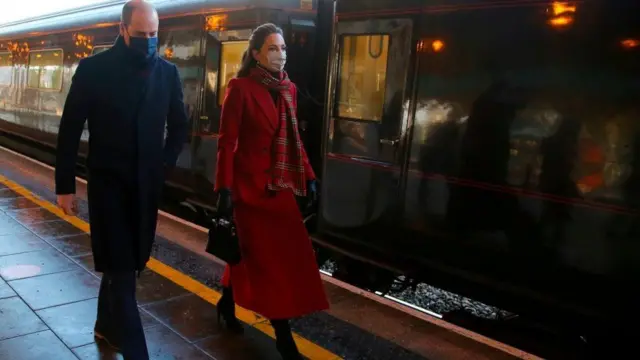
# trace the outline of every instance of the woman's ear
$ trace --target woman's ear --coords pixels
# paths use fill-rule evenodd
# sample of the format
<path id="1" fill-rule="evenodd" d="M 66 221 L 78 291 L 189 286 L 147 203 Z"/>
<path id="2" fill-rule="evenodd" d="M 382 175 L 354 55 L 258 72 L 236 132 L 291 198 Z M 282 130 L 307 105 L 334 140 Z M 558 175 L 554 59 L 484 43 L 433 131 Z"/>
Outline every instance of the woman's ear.
<path id="1" fill-rule="evenodd" d="M 258 57 L 259 51 L 254 49 L 251 50 L 252 54 L 253 57 L 256 62 L 258 61 Z"/>

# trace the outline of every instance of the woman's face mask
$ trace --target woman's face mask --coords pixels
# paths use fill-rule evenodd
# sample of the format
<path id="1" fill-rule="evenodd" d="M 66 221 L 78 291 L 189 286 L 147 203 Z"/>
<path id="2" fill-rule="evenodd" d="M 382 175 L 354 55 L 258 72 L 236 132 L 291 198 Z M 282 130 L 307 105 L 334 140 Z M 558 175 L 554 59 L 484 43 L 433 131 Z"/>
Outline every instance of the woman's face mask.
<path id="1" fill-rule="evenodd" d="M 286 51 L 268 51 L 267 58 L 268 64 L 266 64 L 271 71 L 283 71 L 286 63 L 287 56 Z"/>

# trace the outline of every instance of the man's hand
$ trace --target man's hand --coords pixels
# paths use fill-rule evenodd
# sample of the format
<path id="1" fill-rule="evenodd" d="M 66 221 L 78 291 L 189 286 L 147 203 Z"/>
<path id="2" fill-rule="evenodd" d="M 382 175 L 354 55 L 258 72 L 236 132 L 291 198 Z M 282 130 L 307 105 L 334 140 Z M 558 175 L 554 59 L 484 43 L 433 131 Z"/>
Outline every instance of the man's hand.
<path id="1" fill-rule="evenodd" d="M 77 202 L 75 198 L 75 194 L 67 194 L 63 195 L 57 195 L 57 203 L 59 207 L 63 210 L 66 215 L 73 216 L 77 214 L 78 207 L 77 206 Z"/>

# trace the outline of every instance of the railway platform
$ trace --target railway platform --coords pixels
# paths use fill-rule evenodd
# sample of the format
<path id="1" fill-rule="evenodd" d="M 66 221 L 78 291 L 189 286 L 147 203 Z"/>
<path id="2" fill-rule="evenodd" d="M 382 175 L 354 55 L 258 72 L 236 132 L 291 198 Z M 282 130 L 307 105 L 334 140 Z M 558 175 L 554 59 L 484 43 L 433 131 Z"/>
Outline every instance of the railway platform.
<path id="1" fill-rule="evenodd" d="M 100 274 L 93 271 L 86 202 L 86 186 L 78 178 L 79 217 L 65 216 L 54 204 L 52 168 L 0 147 L 0 322 L 0 360 L 69 359 L 120 359 L 109 348 L 94 340 L 93 332 Z M 150 262 L 138 282 L 137 296 L 150 353 L 152 359 L 225 359 L 242 360 L 279 359 L 273 340 L 273 331 L 267 320 L 245 309 L 237 309 L 238 318 L 245 324 L 245 335 L 228 335 L 216 324 L 215 305 L 220 296 L 218 281 L 222 274 L 223 263 L 203 252 L 206 230 L 162 212 L 158 226 L 158 236 Z M 530 359 L 535 356 L 435 319 L 418 316 L 398 306 L 374 299 L 375 295 L 359 290 L 325 276 L 325 283 L 332 310 L 293 321 L 292 326 L 301 353 L 309 359 Z"/>

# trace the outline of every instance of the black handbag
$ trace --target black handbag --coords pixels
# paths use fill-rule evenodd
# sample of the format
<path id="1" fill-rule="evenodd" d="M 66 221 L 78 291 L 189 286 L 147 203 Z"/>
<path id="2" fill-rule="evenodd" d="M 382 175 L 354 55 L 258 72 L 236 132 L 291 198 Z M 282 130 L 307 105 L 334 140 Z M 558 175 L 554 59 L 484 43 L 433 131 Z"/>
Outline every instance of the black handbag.
<path id="1" fill-rule="evenodd" d="M 224 261 L 229 265 L 235 265 L 239 263 L 241 259 L 241 255 L 238 237 L 237 236 L 235 224 L 231 221 L 222 217 L 217 216 L 212 219 L 212 223 L 208 233 L 208 242 L 205 250 L 210 254 Z"/>

